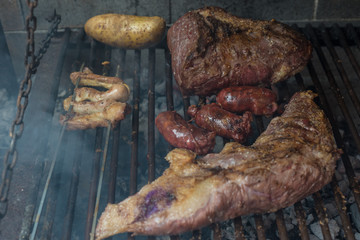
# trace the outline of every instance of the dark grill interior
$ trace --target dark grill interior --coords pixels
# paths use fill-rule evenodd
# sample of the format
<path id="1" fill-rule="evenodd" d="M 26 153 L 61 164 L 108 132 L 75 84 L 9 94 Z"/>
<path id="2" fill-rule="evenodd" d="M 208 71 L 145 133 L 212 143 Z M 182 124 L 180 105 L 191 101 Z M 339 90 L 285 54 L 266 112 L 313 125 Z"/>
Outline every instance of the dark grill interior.
<path id="1" fill-rule="evenodd" d="M 201 100 L 196 97 L 182 98 L 172 77 L 169 52 L 164 42 L 155 48 L 140 50 L 124 50 L 107 47 L 90 39 L 81 31 L 66 29 L 57 35 L 44 58 L 35 79 L 25 119 L 25 131 L 18 145 L 19 158 L 10 191 L 8 213 L 2 220 L 2 226 L 8 225 L 8 231 L 1 234 L 6 237 L 27 239 L 36 228 L 35 239 L 90 239 L 93 226 L 94 210 L 98 218 L 108 202 L 118 202 L 135 193 L 145 184 L 160 176 L 167 165 L 164 157 L 171 148 L 159 134 L 154 124 L 154 120 L 159 111 L 176 110 L 183 116 L 188 106 Z M 359 177 L 360 169 L 359 159 L 360 143 L 359 133 L 360 123 L 360 106 L 358 95 L 360 91 L 359 42 L 360 28 L 351 25 L 341 26 L 317 26 L 293 27 L 304 33 L 313 43 L 314 51 L 312 59 L 304 71 L 276 86 L 279 91 L 279 103 L 285 104 L 296 91 L 311 89 L 319 94 L 318 102 L 331 122 L 337 143 L 344 151 L 332 182 L 320 191 L 288 208 L 269 214 L 238 217 L 224 223 L 218 223 L 193 232 L 171 237 L 171 239 L 246 239 L 251 238 L 268 239 L 311 239 L 318 227 L 324 239 L 354 239 L 359 237 L 359 219 L 355 220 L 360 201 Z M 131 87 L 132 96 L 129 102 L 132 106 L 132 113 L 114 129 L 99 128 L 95 130 L 61 132 L 61 127 L 57 121 L 62 110 L 62 100 L 72 93 L 73 87 L 69 78 L 69 73 L 79 70 L 82 64 L 91 67 L 97 74 L 118 75 Z M 251 144 L 266 127 L 270 119 L 263 117 L 256 117 L 253 133 L 247 144 Z M 54 166 L 46 197 L 42 199 L 48 176 Z M 120 234 L 112 239 L 132 239 L 129 234 Z M 16 200 L 18 191 L 25 191 L 27 198 Z M 217 150 L 221 149 L 223 142 L 218 140 Z M 340 230 L 334 231 L 334 220 Z M 107 66 L 103 61 L 111 61 Z M 142 236 L 135 239 L 148 238 Z"/>

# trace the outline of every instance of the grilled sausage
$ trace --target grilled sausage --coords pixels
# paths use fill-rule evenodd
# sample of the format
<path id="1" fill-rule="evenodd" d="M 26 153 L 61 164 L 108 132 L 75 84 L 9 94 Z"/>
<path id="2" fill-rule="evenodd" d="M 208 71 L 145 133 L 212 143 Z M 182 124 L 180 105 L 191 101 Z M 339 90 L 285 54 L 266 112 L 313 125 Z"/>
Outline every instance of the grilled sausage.
<path id="1" fill-rule="evenodd" d="M 188 109 L 188 114 L 194 118 L 196 124 L 200 127 L 214 132 L 218 135 L 229 139 L 233 139 L 236 141 L 241 143 L 245 141 L 251 130 L 251 126 L 252 116 L 251 112 L 246 111 L 242 116 L 237 115 L 221 108 L 218 104 L 214 103 L 210 103 L 212 104 L 205 105 L 200 108 L 192 104 Z"/>
<path id="2" fill-rule="evenodd" d="M 256 115 L 264 115 L 268 116 L 273 114 L 277 110 L 278 106 L 276 102 L 277 97 L 275 93 L 269 89 L 265 88 L 258 87 L 252 86 L 232 86 L 234 87 L 223 88 L 217 95 L 216 100 L 219 105 L 224 109 L 233 112 L 238 113 L 246 111 L 250 111 Z"/>
<path id="3" fill-rule="evenodd" d="M 185 148 L 193 151 L 200 155 L 203 155 L 209 152 L 214 148 L 215 144 L 215 139 L 216 135 L 214 132 L 210 132 L 200 128 L 184 120 L 181 115 L 173 111 L 167 111 L 159 114 L 155 119 L 155 123 L 159 131 L 165 139 L 170 144 L 175 147 L 181 148 Z"/>

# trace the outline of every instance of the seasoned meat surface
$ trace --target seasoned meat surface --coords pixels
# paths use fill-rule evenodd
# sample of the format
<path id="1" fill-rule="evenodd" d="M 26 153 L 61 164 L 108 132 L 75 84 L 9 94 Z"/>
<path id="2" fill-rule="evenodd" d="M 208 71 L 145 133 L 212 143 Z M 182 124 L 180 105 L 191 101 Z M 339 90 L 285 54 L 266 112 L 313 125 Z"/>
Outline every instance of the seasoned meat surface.
<path id="1" fill-rule="evenodd" d="M 215 145 L 215 139 L 216 135 L 215 132 L 208 131 L 204 129 L 198 127 L 184 120 L 181 115 L 174 111 L 167 111 L 159 113 L 155 120 L 155 123 L 159 131 L 168 143 L 169 142 L 173 147 L 183 148 L 191 150 L 200 155 L 204 155 L 212 151 Z"/>
<path id="2" fill-rule="evenodd" d="M 266 85 L 284 80 L 302 70 L 311 56 L 312 49 L 310 43 L 305 37 L 286 25 L 273 20 L 267 21 L 245 19 L 234 16 L 217 7 L 207 7 L 201 9 L 190 11 L 176 21 L 169 30 L 167 36 L 167 42 L 171 55 L 173 72 L 176 82 L 184 95 L 208 95 L 213 94 L 225 87 L 236 85 Z"/>
<path id="3" fill-rule="evenodd" d="M 96 229 L 96 236 L 98 240 L 122 232 L 132 232 L 136 234 L 157 235 L 176 234 L 202 227 L 211 223 L 228 219 L 241 215 L 270 212 L 289 206 L 320 189 L 331 180 L 335 169 L 336 160 L 340 157 L 341 151 L 336 146 L 330 125 L 324 113 L 312 100 L 316 95 L 310 91 L 297 93 L 293 96 L 282 115 L 273 119 L 265 130 L 251 146 L 244 146 L 235 142 L 227 143 L 221 153 L 213 153 L 197 159 L 195 153 L 184 149 L 174 149 L 165 157 L 170 163 L 170 167 L 155 181 L 145 186 L 136 194 L 117 204 L 109 204 L 101 216 Z"/>

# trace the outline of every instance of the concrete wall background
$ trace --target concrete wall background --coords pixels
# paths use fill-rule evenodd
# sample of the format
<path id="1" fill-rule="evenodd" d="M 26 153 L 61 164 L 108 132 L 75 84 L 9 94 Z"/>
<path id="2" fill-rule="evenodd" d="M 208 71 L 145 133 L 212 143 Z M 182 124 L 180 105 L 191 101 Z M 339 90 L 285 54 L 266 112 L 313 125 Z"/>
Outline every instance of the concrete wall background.
<path id="1" fill-rule="evenodd" d="M 48 24 L 46 18 L 53 13 L 54 9 L 62 16 L 61 27 L 82 27 L 86 20 L 95 15 L 112 12 L 114 13 L 133 14 L 150 16 L 151 15 L 157 15 L 163 17 L 168 23 L 172 23 L 186 12 L 198 8 L 205 6 L 214 5 L 222 7 L 234 14 L 243 17 L 258 19 L 270 19 L 274 18 L 280 21 L 291 23 L 292 22 L 302 23 L 307 22 L 356 22 L 360 21 L 360 0 L 242 0 L 238 1 L 234 0 L 223 0 L 219 1 L 213 0 L 203 0 L 199 1 L 189 0 L 44 0 L 40 0 L 37 7 L 34 12 L 37 17 L 39 30 L 47 30 Z M 10 31 L 19 31 L 24 30 L 25 23 L 25 19 L 28 13 L 28 8 L 25 0 L 0 0 L 0 18 L 5 32 Z"/>

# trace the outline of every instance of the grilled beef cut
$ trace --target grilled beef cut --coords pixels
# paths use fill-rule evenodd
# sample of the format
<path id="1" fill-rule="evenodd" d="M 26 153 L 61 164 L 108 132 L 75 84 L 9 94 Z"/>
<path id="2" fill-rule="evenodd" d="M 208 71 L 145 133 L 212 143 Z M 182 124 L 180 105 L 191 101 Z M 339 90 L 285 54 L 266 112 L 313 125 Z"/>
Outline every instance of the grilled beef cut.
<path id="1" fill-rule="evenodd" d="M 311 56 L 312 48 L 310 43 L 305 37 L 286 25 L 273 20 L 267 21 L 245 19 L 234 16 L 217 7 L 207 7 L 189 12 L 177 20 L 168 31 L 167 42 L 171 54 L 173 71 L 176 82 L 184 95 L 210 95 L 225 87 L 237 85 L 266 85 L 284 80 L 302 70 Z"/>
<path id="2" fill-rule="evenodd" d="M 323 111 L 312 101 L 315 95 L 312 91 L 296 93 L 289 102 L 282 116 L 274 118 L 252 146 L 244 146 L 236 142 L 227 143 L 221 153 L 213 153 L 197 159 L 195 153 L 184 149 L 174 149 L 165 157 L 170 163 L 170 167 L 154 182 L 145 186 L 136 194 L 117 204 L 108 204 L 97 225 L 96 234 L 97 239 L 102 239 L 121 232 L 132 232 L 136 234 L 158 235 L 169 234 L 176 234 L 205 226 L 213 222 L 226 220 L 241 215 L 256 213 L 272 212 L 291 205 L 305 197 L 319 190 L 332 179 L 336 162 L 342 151 L 336 147 L 331 127 Z"/>

